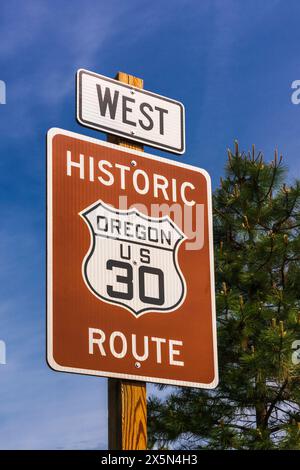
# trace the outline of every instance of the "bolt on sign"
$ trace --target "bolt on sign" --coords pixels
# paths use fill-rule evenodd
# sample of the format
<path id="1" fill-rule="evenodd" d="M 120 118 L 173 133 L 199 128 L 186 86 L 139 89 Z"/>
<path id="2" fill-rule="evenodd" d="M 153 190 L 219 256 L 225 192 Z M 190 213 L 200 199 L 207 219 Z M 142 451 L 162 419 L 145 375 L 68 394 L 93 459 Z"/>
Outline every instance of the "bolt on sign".
<path id="1" fill-rule="evenodd" d="M 47 168 L 48 244 L 48 306 L 47 337 L 48 363 L 54 370 L 196 387 L 213 388 L 218 383 L 213 263 L 211 190 L 209 175 L 201 169 L 59 129 L 53 129 L 48 132 Z"/>
<path id="2" fill-rule="evenodd" d="M 179 102 L 145 90 L 118 81 L 95 73 L 80 69 L 77 73 L 77 120 L 82 125 L 114 134 L 171 152 L 181 154 L 185 152 L 185 118 L 184 105 Z"/>

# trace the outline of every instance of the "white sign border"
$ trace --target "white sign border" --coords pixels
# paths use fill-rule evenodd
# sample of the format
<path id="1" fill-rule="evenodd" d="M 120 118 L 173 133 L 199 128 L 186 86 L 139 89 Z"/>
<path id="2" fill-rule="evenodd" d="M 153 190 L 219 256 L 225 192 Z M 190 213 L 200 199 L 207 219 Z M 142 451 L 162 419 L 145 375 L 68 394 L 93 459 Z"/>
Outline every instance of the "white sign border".
<path id="1" fill-rule="evenodd" d="M 65 372 L 106 377 L 125 379 L 148 382 L 207 389 L 215 389 L 219 382 L 218 371 L 217 342 L 216 319 L 215 296 L 214 263 L 212 210 L 211 181 L 209 174 L 204 169 L 163 158 L 128 148 L 123 147 L 93 138 L 69 131 L 58 128 L 51 128 L 47 134 L 47 309 L 47 362 L 52 369 L 61 372 Z M 56 135 L 61 135 L 84 141 L 102 146 L 107 147 L 143 158 L 159 161 L 175 166 L 182 167 L 201 173 L 205 178 L 207 182 L 208 218 L 208 235 L 210 242 L 209 250 L 210 256 L 210 280 L 211 284 L 212 322 L 214 365 L 215 377 L 211 383 L 202 383 L 159 378 L 94 370 L 69 367 L 60 365 L 55 361 L 53 353 L 53 272 L 53 250 L 52 227 L 52 185 L 53 181 L 52 176 L 52 141 Z"/>
<path id="2" fill-rule="evenodd" d="M 151 147 L 158 148 L 171 153 L 180 154 L 180 155 L 185 153 L 185 108 L 181 102 L 154 93 L 122 82 L 84 69 L 78 69 L 76 75 L 76 118 L 79 124 L 99 131 L 112 134 L 135 141 L 139 142 Z M 95 124 L 85 120 L 82 117 L 82 96 L 81 77 L 83 73 L 93 76 L 125 88 L 133 89 L 142 94 L 149 95 L 164 101 L 170 102 L 179 106 L 181 111 L 181 147 L 177 149 L 177 148 L 161 144 L 157 142 L 141 138 L 126 132 L 118 131 L 112 128 Z"/>

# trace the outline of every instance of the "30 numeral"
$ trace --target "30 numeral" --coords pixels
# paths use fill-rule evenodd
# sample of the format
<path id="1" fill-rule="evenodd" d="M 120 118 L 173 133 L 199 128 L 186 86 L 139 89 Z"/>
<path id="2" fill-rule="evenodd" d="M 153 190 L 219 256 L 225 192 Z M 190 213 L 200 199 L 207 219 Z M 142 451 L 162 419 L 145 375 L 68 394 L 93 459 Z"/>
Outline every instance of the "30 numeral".
<path id="1" fill-rule="evenodd" d="M 148 266 L 142 266 L 138 268 L 139 290 L 139 298 L 141 302 L 156 305 L 162 305 L 165 299 L 164 290 L 164 274 L 161 269 Z M 107 292 L 110 297 L 115 298 L 128 300 L 132 300 L 134 295 L 133 280 L 133 269 L 131 264 L 126 262 L 109 259 L 106 264 L 106 269 L 111 270 L 118 268 L 122 269 L 127 273 L 124 275 L 116 274 L 116 282 L 126 287 L 126 291 L 117 290 L 111 285 L 107 285 Z M 146 295 L 146 275 L 154 277 L 157 279 L 158 291 L 158 296 L 154 297 Z"/>

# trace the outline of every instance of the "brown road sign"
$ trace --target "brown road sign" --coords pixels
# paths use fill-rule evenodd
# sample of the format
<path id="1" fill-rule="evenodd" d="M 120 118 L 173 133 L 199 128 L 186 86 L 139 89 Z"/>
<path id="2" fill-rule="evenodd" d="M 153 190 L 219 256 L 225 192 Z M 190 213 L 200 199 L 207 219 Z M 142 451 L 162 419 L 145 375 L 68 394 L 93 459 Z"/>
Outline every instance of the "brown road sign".
<path id="1" fill-rule="evenodd" d="M 48 202 L 48 319 L 47 352 L 49 365 L 54 369 L 60 371 L 206 388 L 214 388 L 218 383 L 213 263 L 211 189 L 209 175 L 202 169 L 121 147 L 60 129 L 53 129 L 48 132 L 47 170 Z"/>

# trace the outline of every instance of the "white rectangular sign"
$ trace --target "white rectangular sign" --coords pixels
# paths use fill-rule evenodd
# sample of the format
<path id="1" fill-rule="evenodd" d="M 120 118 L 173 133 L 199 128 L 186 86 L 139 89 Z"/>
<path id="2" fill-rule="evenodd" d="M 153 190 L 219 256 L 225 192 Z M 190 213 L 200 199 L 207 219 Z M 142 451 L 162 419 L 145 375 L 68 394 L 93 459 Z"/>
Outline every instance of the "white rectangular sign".
<path id="1" fill-rule="evenodd" d="M 82 125 L 120 136 L 171 152 L 181 154 L 185 152 L 185 114 L 183 104 L 179 102 L 98 74 L 81 69 L 77 73 L 77 119 Z"/>

